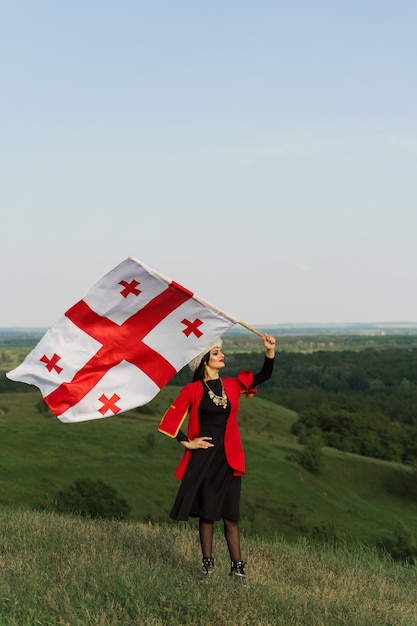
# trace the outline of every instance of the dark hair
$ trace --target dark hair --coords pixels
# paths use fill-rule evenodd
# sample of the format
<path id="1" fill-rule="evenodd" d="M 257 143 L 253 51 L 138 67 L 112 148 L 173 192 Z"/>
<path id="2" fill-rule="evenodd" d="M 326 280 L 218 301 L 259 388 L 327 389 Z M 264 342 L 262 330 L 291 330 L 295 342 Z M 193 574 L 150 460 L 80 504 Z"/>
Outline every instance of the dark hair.
<path id="1" fill-rule="evenodd" d="M 200 380 L 203 380 L 204 376 L 204 368 L 207 363 L 208 363 L 210 356 L 210 352 L 209 350 L 202 358 L 199 365 L 198 366 L 195 371 L 193 376 L 192 381 L 193 382 Z"/>

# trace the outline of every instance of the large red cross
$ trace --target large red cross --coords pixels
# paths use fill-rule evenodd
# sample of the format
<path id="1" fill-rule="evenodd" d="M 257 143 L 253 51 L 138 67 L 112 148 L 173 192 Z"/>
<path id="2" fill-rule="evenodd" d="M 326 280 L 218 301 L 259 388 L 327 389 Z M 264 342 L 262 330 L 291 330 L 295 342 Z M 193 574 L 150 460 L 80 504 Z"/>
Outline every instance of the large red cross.
<path id="1" fill-rule="evenodd" d="M 171 283 L 166 289 L 120 325 L 96 313 L 82 300 L 69 309 L 65 314 L 73 323 L 100 343 L 101 347 L 75 375 L 71 381 L 63 383 L 48 395 L 44 399 L 56 416 L 60 415 L 79 402 L 95 387 L 107 371 L 124 360 L 134 365 L 144 372 L 160 389 L 175 375 L 176 370 L 162 355 L 143 343 L 143 338 L 161 321 L 174 310 L 191 298 L 193 294 L 175 283 Z"/>

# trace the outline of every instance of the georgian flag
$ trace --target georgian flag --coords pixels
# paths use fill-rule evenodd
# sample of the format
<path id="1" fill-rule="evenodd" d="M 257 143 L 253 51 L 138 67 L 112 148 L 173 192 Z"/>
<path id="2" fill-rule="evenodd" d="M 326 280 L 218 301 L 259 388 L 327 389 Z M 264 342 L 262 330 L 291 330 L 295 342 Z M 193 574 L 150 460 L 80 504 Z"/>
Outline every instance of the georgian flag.
<path id="1" fill-rule="evenodd" d="M 18 367 L 6 374 L 9 379 L 35 385 L 40 389 L 45 401 L 54 414 L 63 422 L 78 422 L 112 416 L 149 402 L 176 373 L 228 329 L 238 323 L 236 319 L 207 303 L 177 283 L 166 278 L 130 256 L 108 273 L 48 331 L 33 350 Z"/>

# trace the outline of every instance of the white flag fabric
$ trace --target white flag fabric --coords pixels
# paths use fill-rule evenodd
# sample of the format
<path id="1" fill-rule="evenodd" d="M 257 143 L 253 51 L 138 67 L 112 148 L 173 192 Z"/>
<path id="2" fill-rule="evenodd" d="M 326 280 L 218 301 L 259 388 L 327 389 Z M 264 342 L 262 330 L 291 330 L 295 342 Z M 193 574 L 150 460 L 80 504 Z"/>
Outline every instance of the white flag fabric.
<path id="1" fill-rule="evenodd" d="M 174 281 L 168 279 L 130 256 L 97 282 L 84 298 L 71 307 L 57 323 L 51 327 L 21 365 L 6 374 L 9 379 L 35 385 L 40 389 L 45 401 L 55 415 L 63 422 L 77 422 L 109 417 L 149 402 L 176 373 L 228 329 L 238 322 L 236 318 L 217 309 Z"/>

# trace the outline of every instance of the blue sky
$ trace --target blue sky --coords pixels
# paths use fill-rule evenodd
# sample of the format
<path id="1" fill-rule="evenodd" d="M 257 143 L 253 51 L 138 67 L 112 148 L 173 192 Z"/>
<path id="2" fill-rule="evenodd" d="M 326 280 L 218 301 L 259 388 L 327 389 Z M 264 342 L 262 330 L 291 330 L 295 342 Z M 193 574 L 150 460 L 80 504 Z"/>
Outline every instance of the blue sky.
<path id="1" fill-rule="evenodd" d="M 1 287 L 0 326 L 50 326 L 106 272 L 130 255 L 189 288 L 198 295 L 249 324 L 416 321 L 417 299 L 416 201 L 417 197 L 417 56 L 415 31 L 417 4 L 413 1 L 245 1 L 77 0 L 71 2 L 15 0 L 0 8 L 0 48 L 2 87 L 0 106 Z"/>

